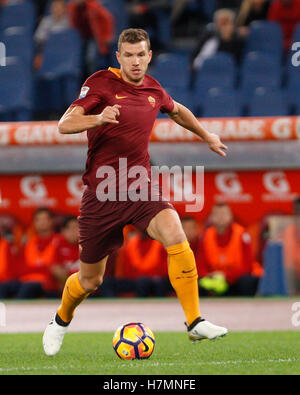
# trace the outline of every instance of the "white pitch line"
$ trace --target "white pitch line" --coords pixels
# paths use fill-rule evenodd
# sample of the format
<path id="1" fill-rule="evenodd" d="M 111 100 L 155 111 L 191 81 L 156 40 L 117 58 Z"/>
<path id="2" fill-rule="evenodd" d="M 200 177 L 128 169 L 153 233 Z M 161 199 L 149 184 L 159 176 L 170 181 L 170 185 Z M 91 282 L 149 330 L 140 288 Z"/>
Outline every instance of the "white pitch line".
<path id="1" fill-rule="evenodd" d="M 299 359 L 267 359 L 265 360 L 244 360 L 220 361 L 198 362 L 189 364 L 185 363 L 184 366 L 189 366 L 187 365 L 193 366 L 197 365 L 201 366 L 206 365 L 226 365 L 249 364 L 274 363 L 282 363 L 299 362 Z M 62 367 L 52 366 L 54 367 L 46 366 L 41 367 L 36 367 L 4 368 L 0 368 L 0 372 L 21 371 L 30 371 L 49 370 L 53 370 L 68 371 L 69 369 L 74 370 L 82 370 L 82 368 L 78 367 L 71 366 L 67 367 Z M 175 363 L 163 363 L 147 363 L 146 367 L 174 366 L 179 365 Z M 118 363 L 118 368 L 126 367 L 127 368 L 128 366 L 137 367 L 137 365 L 129 362 L 122 364 Z M 106 367 L 116 367 L 116 364 L 112 364 L 110 365 L 106 365 Z"/>

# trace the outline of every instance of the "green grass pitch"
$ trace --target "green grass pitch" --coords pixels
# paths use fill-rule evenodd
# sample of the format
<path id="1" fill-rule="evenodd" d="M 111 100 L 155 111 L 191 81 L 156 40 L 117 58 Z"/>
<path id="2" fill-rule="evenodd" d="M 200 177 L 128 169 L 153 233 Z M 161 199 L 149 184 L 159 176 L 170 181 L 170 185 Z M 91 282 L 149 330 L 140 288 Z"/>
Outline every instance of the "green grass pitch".
<path id="1" fill-rule="evenodd" d="M 153 354 L 149 360 L 122 361 L 116 355 L 112 347 L 112 333 L 70 333 L 66 335 L 64 343 L 60 353 L 53 357 L 48 357 L 44 355 L 41 342 L 42 334 L 0 334 L 0 375 L 16 374 L 21 375 L 39 374 L 68 375 L 76 374 L 95 375 L 158 375 L 169 374 L 173 375 L 232 374 L 242 375 L 247 374 L 300 374 L 300 334 L 295 331 L 276 331 L 274 332 L 233 332 L 223 339 L 214 341 L 203 341 L 194 345 L 188 341 L 187 336 L 184 332 L 155 332 L 156 346 Z"/>

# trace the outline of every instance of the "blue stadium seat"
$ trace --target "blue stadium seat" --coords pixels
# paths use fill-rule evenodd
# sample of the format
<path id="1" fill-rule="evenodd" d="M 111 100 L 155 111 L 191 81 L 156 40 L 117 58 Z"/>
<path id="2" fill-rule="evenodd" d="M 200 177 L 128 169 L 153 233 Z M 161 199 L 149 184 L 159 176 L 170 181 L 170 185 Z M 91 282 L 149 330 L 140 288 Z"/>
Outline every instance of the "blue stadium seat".
<path id="1" fill-rule="evenodd" d="M 160 54 L 156 59 L 154 67 L 152 74 L 163 86 L 174 87 L 180 88 L 187 89 L 189 84 L 189 65 L 188 58 L 183 55 L 173 54 L 167 53 L 169 54 Z"/>
<path id="2" fill-rule="evenodd" d="M 18 61 L 18 58 L 8 57 L 7 62 L 5 67 L 0 67 L 0 113 L 2 121 L 13 121 L 28 120 L 32 104 L 32 86 L 31 69 Z M 19 115 L 23 113 L 23 117 Z"/>
<path id="3" fill-rule="evenodd" d="M 126 9 L 125 1 L 123 0 L 99 0 L 100 3 L 114 16 L 115 20 L 115 30 L 116 34 L 115 35 L 117 41 L 118 37 L 122 30 L 126 29 L 128 26 L 128 13 Z"/>
<path id="4" fill-rule="evenodd" d="M 35 25 L 36 20 L 36 16 L 35 9 L 31 1 L 25 1 L 27 2 L 14 3 L 8 4 L 2 7 L 0 15 L 0 31 L 3 32 L 7 28 L 16 26 L 23 27 L 27 30 L 32 33 Z"/>
<path id="5" fill-rule="evenodd" d="M 34 50 L 34 46 L 32 34 L 28 34 L 23 27 L 13 27 L 11 28 L 7 28 L 0 37 L 0 41 L 4 43 L 6 47 L 6 56 L 11 57 L 16 57 L 20 58 L 20 61 L 24 62 L 28 65 L 32 63 Z"/>
<path id="6" fill-rule="evenodd" d="M 62 32 L 51 34 L 45 45 L 43 54 L 44 60 L 41 68 L 36 75 L 36 90 L 35 100 L 38 110 L 59 110 L 69 104 L 76 99 L 80 88 L 81 56 L 81 40 L 77 32 L 71 28 Z M 47 100 L 43 99 L 45 95 L 45 90 L 47 93 Z"/>
<path id="7" fill-rule="evenodd" d="M 78 76 L 80 72 L 81 62 L 81 41 L 80 37 L 76 31 L 72 29 L 65 29 L 67 30 L 57 33 L 52 33 L 45 44 L 43 55 L 44 59 L 43 64 L 39 72 L 39 76 L 48 79 L 53 79 L 67 75 L 71 75 Z"/>
<path id="8" fill-rule="evenodd" d="M 279 89 L 281 85 L 281 75 L 282 75 L 280 63 L 278 59 L 261 53 L 255 52 L 251 52 L 246 56 L 242 65 L 241 74 L 241 97 L 243 102 L 247 101 L 250 96 L 252 95 L 256 88 L 261 87 L 265 87 L 271 89 Z"/>
<path id="9" fill-rule="evenodd" d="M 233 89 L 235 85 L 236 81 L 236 67 L 235 62 L 233 58 L 230 54 L 220 52 L 205 60 L 202 67 L 197 71 L 196 77 L 194 85 L 195 92 L 198 94 L 204 94 L 211 88 L 226 88 Z"/>
<path id="10" fill-rule="evenodd" d="M 300 42 L 300 22 L 295 26 L 293 34 L 292 42 Z"/>
<path id="11" fill-rule="evenodd" d="M 263 277 L 259 281 L 258 291 L 259 295 L 265 296 L 280 295 L 287 296 L 288 294 L 287 280 L 284 266 L 283 249 L 282 243 L 278 242 L 268 242 L 263 254 L 264 264 L 264 273 Z"/>
<path id="12" fill-rule="evenodd" d="M 278 57 L 280 61 L 282 56 L 283 50 L 283 40 L 281 28 L 279 24 L 275 22 L 265 21 L 253 21 L 250 26 L 250 33 L 247 39 L 246 44 L 246 53 L 253 52 L 253 51 L 271 55 L 274 57 Z"/>
<path id="13" fill-rule="evenodd" d="M 240 106 L 237 94 L 234 90 L 226 89 L 215 88 L 211 88 L 207 93 L 204 98 L 199 97 L 200 101 L 202 102 L 201 106 L 202 110 L 201 117 L 237 117 L 241 116 L 241 106 Z"/>
<path id="14" fill-rule="evenodd" d="M 256 89 L 249 103 L 248 112 L 248 116 L 284 116 L 289 115 L 289 107 L 285 96 L 282 90 L 269 90 L 261 87 Z"/>
<path id="15" fill-rule="evenodd" d="M 215 0 L 202 0 L 201 3 L 202 10 L 205 15 L 208 19 L 208 20 L 212 20 L 213 19 L 213 15 L 216 9 L 216 4 Z"/>
<path id="16" fill-rule="evenodd" d="M 195 105 L 194 95 L 193 92 L 187 89 L 167 87 L 165 85 L 164 88 L 174 100 L 182 104 L 188 108 L 193 112 L 196 110 Z"/>
<path id="17" fill-rule="evenodd" d="M 170 43 L 171 33 L 171 25 L 170 16 L 165 12 L 161 10 L 155 10 L 154 12 L 156 16 L 157 20 L 158 28 L 158 36 L 161 43 L 162 43 L 167 49 Z"/>
<path id="18" fill-rule="evenodd" d="M 300 100 L 299 101 L 300 83 L 300 45 L 295 45 L 295 50 L 291 51 L 288 57 L 286 65 L 285 73 L 287 82 L 286 87 L 287 97 L 290 105 L 293 111 L 297 108 L 299 108 L 299 104 Z M 298 29 L 299 33 L 298 41 L 294 41 L 294 43 L 300 43 L 300 23 Z M 295 38 L 296 40 L 296 35 Z"/>

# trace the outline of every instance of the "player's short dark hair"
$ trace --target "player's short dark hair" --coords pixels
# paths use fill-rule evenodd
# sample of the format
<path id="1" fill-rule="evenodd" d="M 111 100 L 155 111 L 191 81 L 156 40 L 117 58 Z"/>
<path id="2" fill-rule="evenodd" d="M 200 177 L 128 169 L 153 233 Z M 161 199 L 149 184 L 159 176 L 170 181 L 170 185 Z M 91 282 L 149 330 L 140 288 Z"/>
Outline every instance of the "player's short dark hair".
<path id="1" fill-rule="evenodd" d="M 148 48 L 149 51 L 150 49 L 150 41 L 148 33 L 144 30 L 139 28 L 128 28 L 130 29 L 123 30 L 119 37 L 118 44 L 118 50 L 120 53 L 122 43 L 127 42 L 133 44 L 138 43 L 142 41 L 146 41 Z"/>

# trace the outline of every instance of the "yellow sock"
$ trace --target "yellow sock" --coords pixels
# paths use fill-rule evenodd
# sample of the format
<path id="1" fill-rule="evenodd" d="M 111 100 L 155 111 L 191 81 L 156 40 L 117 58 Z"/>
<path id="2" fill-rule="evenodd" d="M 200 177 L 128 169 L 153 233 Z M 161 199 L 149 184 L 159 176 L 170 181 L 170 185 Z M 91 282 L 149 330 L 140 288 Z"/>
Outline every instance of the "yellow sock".
<path id="1" fill-rule="evenodd" d="M 79 273 L 73 273 L 67 280 L 63 292 L 61 305 L 58 307 L 57 313 L 60 319 L 65 323 L 69 323 L 72 319 L 76 308 L 89 294 L 84 290 L 79 281 Z"/>
<path id="2" fill-rule="evenodd" d="M 198 275 L 194 255 L 187 240 L 183 242 L 166 248 L 168 255 L 168 268 L 169 278 L 185 313 L 188 326 L 196 319 L 201 316 L 199 306 Z"/>

